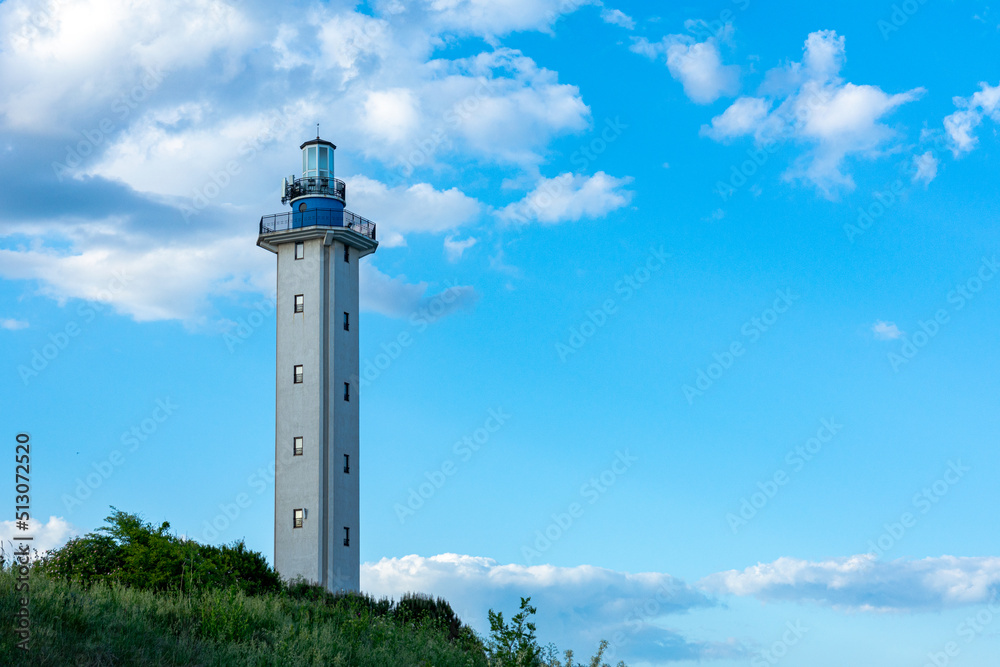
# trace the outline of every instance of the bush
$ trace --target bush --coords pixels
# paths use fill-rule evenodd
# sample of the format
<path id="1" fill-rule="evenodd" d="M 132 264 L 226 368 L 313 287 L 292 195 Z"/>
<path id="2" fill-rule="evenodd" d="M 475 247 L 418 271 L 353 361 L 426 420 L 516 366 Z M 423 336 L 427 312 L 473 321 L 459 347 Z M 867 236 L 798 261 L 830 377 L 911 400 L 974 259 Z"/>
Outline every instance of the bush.
<path id="1" fill-rule="evenodd" d="M 112 508 L 112 514 L 106 518 L 107 525 L 85 536 L 71 540 L 63 547 L 49 552 L 38 565 L 39 570 L 53 577 L 89 586 L 99 582 L 120 584 L 127 587 L 151 591 L 217 589 L 236 588 L 250 596 L 282 590 L 281 579 L 260 553 L 248 550 L 242 541 L 218 547 L 183 540 L 169 533 L 170 523 L 164 522 L 157 528 L 137 516 Z"/>
<path id="2" fill-rule="evenodd" d="M 610 667 L 609 664 L 603 661 L 603 656 L 609 645 L 606 640 L 601 640 L 597 653 L 590 659 L 586 665 L 579 663 L 574 663 L 574 653 L 570 650 L 565 650 L 565 663 L 561 662 L 556 656 L 556 651 L 554 646 L 550 645 L 547 651 L 548 657 L 543 663 L 544 667 Z M 626 667 L 624 661 L 619 661 L 616 667 Z"/>
<path id="3" fill-rule="evenodd" d="M 435 623 L 448 630 L 450 640 L 456 640 L 460 634 L 461 624 L 457 616 L 448 602 L 443 599 L 416 593 L 406 593 L 396 605 L 396 614 L 403 620 L 428 620 Z"/>
<path id="4" fill-rule="evenodd" d="M 502 613 L 489 610 L 491 633 L 485 648 L 489 667 L 585 667 L 579 663 L 574 663 L 574 653 L 570 650 L 565 651 L 565 663 L 558 660 L 556 647 L 551 644 L 545 649 L 539 648 L 535 635 L 536 625 L 528 620 L 538 610 L 531 606 L 530 598 L 521 598 L 520 612 L 513 616 L 509 625 L 504 622 Z M 603 656 L 609 645 L 606 640 L 602 640 L 596 654 L 591 658 L 586 667 L 610 667 L 607 663 L 603 662 Z M 616 667 L 627 667 L 623 661 L 619 661 Z"/>
<path id="5" fill-rule="evenodd" d="M 536 613 L 536 608 L 529 605 L 530 597 L 521 599 L 520 612 L 512 617 L 510 626 L 504 622 L 502 612 L 494 612 L 491 608 L 488 613 L 492 633 L 487 643 L 487 653 L 491 667 L 536 667 L 541 665 L 542 653 L 535 636 L 535 624 L 527 619 Z"/>
<path id="6" fill-rule="evenodd" d="M 121 571 L 122 555 L 114 539 L 107 535 L 98 535 L 92 533 L 85 537 L 73 538 L 61 548 L 51 551 L 36 565 L 37 569 L 51 576 L 71 582 L 81 583 L 88 586 L 98 581 L 107 581 Z"/>

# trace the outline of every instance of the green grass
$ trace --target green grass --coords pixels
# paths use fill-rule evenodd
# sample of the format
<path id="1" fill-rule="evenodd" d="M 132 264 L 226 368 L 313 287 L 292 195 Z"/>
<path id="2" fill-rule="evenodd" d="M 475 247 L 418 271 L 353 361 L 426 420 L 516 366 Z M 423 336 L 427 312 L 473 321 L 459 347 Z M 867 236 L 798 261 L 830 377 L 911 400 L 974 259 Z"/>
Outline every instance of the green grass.
<path id="1" fill-rule="evenodd" d="M 142 591 L 116 584 L 97 583 L 88 588 L 33 572 L 31 579 L 31 640 L 28 654 L 16 648 L 13 619 L 18 606 L 14 572 L 6 568 L 0 575 L 1 664 L 42 666 L 167 665 L 341 665 L 353 667 L 409 666 L 484 667 L 488 664 L 478 640 L 467 628 L 457 639 L 449 640 L 449 628 L 432 620 L 410 621 L 369 609 L 367 604 L 347 598 L 319 600 L 297 599 L 285 592 L 248 596 L 235 589 L 187 593 Z"/>
<path id="2" fill-rule="evenodd" d="M 156 527 L 137 516 L 113 508 L 105 526 L 44 555 L 30 566 L 30 651 L 19 650 L 16 629 L 20 597 L 15 559 L 0 546 L 0 666 L 195 666 L 335 665 L 354 667 L 581 667 L 566 650 L 564 663 L 557 659 L 554 645 L 542 650 L 537 643 L 529 598 L 521 599 L 521 610 L 506 624 L 501 613 L 489 610 L 491 633 L 484 639 L 462 624 L 446 600 L 408 593 L 397 602 L 354 593 L 335 594 L 316 584 L 283 581 L 260 553 L 248 550 L 241 542 L 220 546 L 203 545 L 171 535 L 167 521 Z M 588 667 L 609 667 L 601 661 L 608 643 L 602 642 Z"/>

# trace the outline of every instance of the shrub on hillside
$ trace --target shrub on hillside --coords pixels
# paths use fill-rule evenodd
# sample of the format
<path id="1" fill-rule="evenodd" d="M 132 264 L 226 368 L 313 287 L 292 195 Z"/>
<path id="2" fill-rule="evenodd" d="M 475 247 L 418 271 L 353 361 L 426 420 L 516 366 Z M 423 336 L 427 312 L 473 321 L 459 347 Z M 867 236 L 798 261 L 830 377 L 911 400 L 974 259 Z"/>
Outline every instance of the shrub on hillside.
<path id="1" fill-rule="evenodd" d="M 107 525 L 82 537 L 72 539 L 64 547 L 49 552 L 38 565 L 41 571 L 51 576 L 89 586 L 96 582 L 119 583 L 127 587 L 153 591 L 221 588 L 234 587 L 250 595 L 279 591 L 282 587 L 280 578 L 259 553 L 248 550 L 242 542 L 216 547 L 183 540 L 168 532 L 170 526 L 167 521 L 156 527 L 137 516 L 112 508 L 113 512 L 106 520 Z"/>
<path id="2" fill-rule="evenodd" d="M 528 619 L 537 612 L 536 607 L 530 606 L 530 598 L 521 598 L 519 613 L 512 617 L 510 623 L 505 622 L 502 613 L 489 610 L 489 617 L 491 632 L 485 646 L 486 657 L 489 667 L 610 667 L 604 660 L 604 654 L 610 644 L 605 640 L 601 641 L 597 652 L 588 662 L 586 666 L 574 662 L 574 653 L 570 650 L 565 650 L 565 663 L 558 660 L 556 647 L 551 644 L 545 649 L 540 648 L 535 637 L 536 625 Z M 624 661 L 619 661 L 616 667 L 627 667 Z"/>
<path id="3" fill-rule="evenodd" d="M 461 627 L 461 623 L 449 603 L 441 597 L 435 598 L 427 595 L 416 593 L 408 593 L 403 595 L 396 605 L 396 615 L 403 620 L 412 619 L 427 619 L 438 623 L 448 630 L 450 639 L 458 638 Z"/>
<path id="4" fill-rule="evenodd" d="M 301 601 L 318 602 L 327 606 L 359 613 L 363 611 L 370 613 L 375 616 L 383 617 L 389 615 L 393 609 L 393 602 L 387 598 L 377 599 L 365 593 L 351 592 L 331 592 L 323 585 L 311 582 L 299 577 L 285 584 L 285 594 L 291 599 Z"/>
<path id="5" fill-rule="evenodd" d="M 366 613 L 376 617 L 388 617 L 404 623 L 428 623 L 435 624 L 448 632 L 448 640 L 453 641 L 459 639 L 465 641 L 474 639 L 474 633 L 468 628 L 464 626 L 448 602 L 442 598 L 437 598 L 419 593 L 405 593 L 397 603 L 387 598 L 377 599 L 365 593 L 349 592 L 331 592 L 321 585 L 309 582 L 299 578 L 286 584 L 286 594 L 290 599 L 314 602 L 359 614 Z"/>

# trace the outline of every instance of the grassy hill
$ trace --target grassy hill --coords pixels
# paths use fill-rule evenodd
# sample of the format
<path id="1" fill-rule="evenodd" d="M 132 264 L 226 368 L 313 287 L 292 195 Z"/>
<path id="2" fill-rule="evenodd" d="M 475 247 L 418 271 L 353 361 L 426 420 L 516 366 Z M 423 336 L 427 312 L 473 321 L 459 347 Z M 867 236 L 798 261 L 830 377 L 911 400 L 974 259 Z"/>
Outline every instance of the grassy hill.
<path id="1" fill-rule="evenodd" d="M 154 528 L 136 516 L 114 510 L 105 528 L 70 542 L 33 565 L 30 576 L 30 651 L 26 653 L 17 647 L 16 616 L 19 610 L 18 569 L 7 553 L 0 571 L 0 665 L 46 666 L 279 665 L 342 665 L 346 667 L 418 666 L 435 667 L 575 667 L 569 652 L 564 663 L 555 658 L 554 647 L 544 651 L 537 646 L 528 598 L 522 600 L 522 610 L 508 622 L 490 609 L 491 635 L 483 639 L 461 622 L 445 600 L 410 594 L 397 601 L 353 594 L 335 595 L 305 582 L 283 582 L 260 554 L 246 549 L 241 543 L 217 547 L 182 540 L 168 533 L 169 523 Z M 587 666 L 602 667 L 601 649 Z"/>
<path id="2" fill-rule="evenodd" d="M 31 577 L 31 653 L 25 657 L 15 646 L 16 637 L 7 622 L 0 664 L 45 666 L 92 665 L 334 665 L 375 667 L 389 665 L 487 666 L 482 644 L 469 632 L 457 640 L 450 640 L 448 628 L 428 617 L 409 620 L 370 607 L 365 598 L 353 597 L 325 600 L 302 599 L 290 594 L 247 595 L 236 589 L 197 591 L 188 593 L 143 591 L 116 584 L 98 583 L 86 588 L 43 575 Z M 4 594 L 0 599 L 0 617 L 14 619 L 13 573 L 8 569 L 1 574 Z"/>

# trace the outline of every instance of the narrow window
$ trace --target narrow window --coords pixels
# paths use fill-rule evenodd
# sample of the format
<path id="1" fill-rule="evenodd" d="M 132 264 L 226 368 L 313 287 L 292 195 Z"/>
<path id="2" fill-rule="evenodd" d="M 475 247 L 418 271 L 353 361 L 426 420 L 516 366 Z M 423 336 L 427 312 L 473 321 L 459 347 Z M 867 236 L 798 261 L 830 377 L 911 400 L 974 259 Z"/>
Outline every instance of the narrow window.
<path id="1" fill-rule="evenodd" d="M 304 295 L 295 295 L 294 300 L 294 313 L 302 313 L 304 310 Z"/>
<path id="2" fill-rule="evenodd" d="M 328 176 L 329 166 L 328 160 L 329 148 L 325 146 L 321 146 L 319 149 L 319 176 L 323 178 Z"/>
<path id="3" fill-rule="evenodd" d="M 344 473 L 350 473 L 349 459 L 349 455 L 348 454 L 344 454 Z"/>
<path id="4" fill-rule="evenodd" d="M 295 242 L 295 250 L 294 259 L 299 260 L 304 258 L 304 242 Z"/>
<path id="5" fill-rule="evenodd" d="M 303 383 L 303 365 L 294 365 L 294 383 Z"/>
<path id="6" fill-rule="evenodd" d="M 344 536 L 344 546 L 349 546 L 350 544 L 349 533 L 349 527 L 344 526 L 344 532 L 345 530 Z"/>
<path id="7" fill-rule="evenodd" d="M 345 244 L 344 247 L 344 259 L 345 263 L 350 261 L 350 255 L 349 251 L 351 247 Z"/>
<path id="8" fill-rule="evenodd" d="M 344 311 L 343 316 L 343 329 L 346 331 L 350 331 L 349 313 Z"/>
<path id="9" fill-rule="evenodd" d="M 304 509 L 293 509 L 293 528 L 302 528 L 304 519 Z"/>
<path id="10" fill-rule="evenodd" d="M 303 455 L 303 437 L 297 436 L 293 438 L 293 456 L 299 456 Z"/>
<path id="11" fill-rule="evenodd" d="M 345 381 L 344 386 L 344 400 L 346 401 L 350 401 L 350 383 Z"/>

